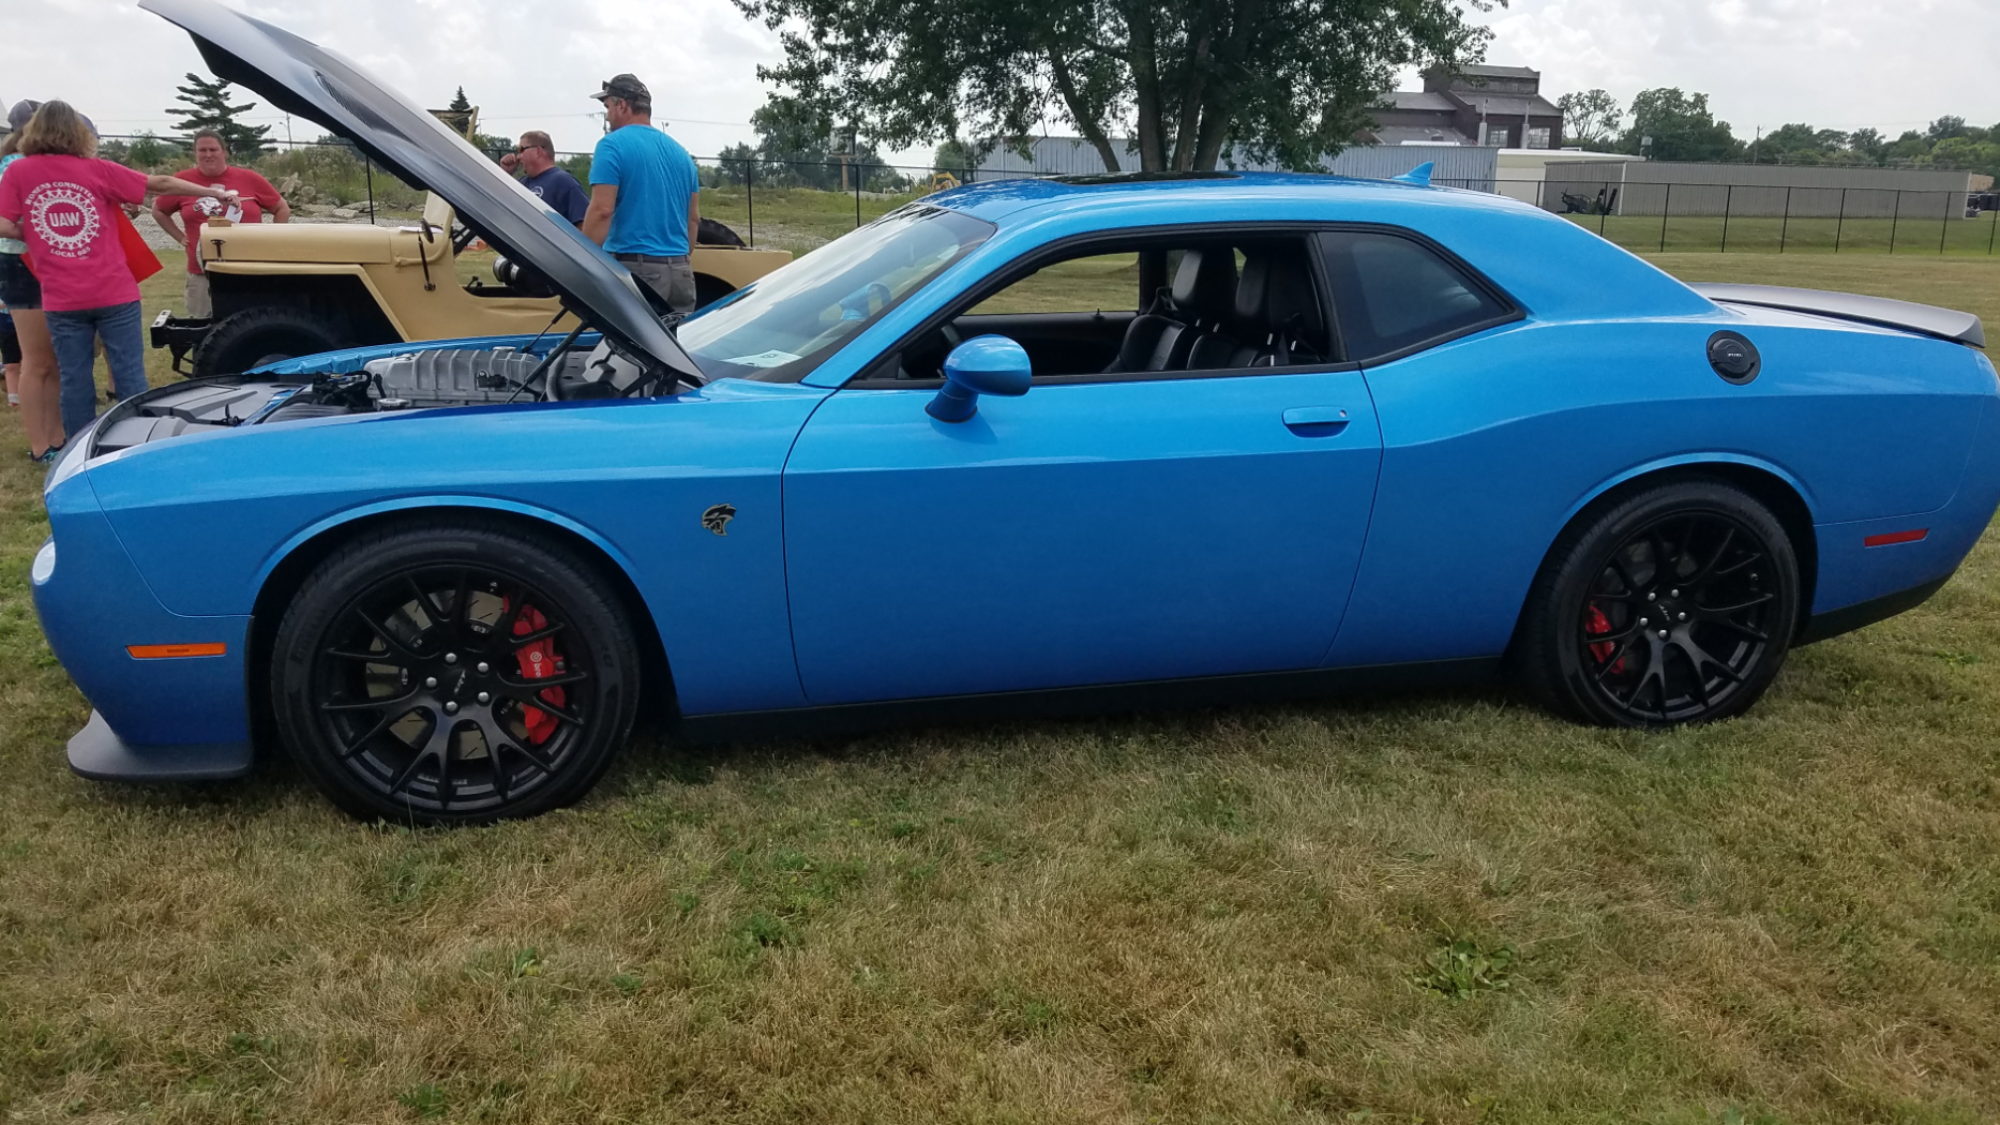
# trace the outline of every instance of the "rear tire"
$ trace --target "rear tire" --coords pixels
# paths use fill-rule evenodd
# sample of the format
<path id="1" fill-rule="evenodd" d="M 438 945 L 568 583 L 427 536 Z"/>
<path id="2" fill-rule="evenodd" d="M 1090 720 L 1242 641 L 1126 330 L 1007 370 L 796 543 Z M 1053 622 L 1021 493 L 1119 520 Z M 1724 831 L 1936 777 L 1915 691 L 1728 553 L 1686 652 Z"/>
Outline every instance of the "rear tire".
<path id="1" fill-rule="evenodd" d="M 331 317 L 306 308 L 283 306 L 262 306 L 241 310 L 216 321 L 193 351 L 191 377 L 204 378 L 242 373 L 263 364 L 356 346 L 347 327 Z"/>
<path id="2" fill-rule="evenodd" d="M 1576 520 L 1552 549 L 1525 605 L 1516 660 L 1522 679 L 1550 710 L 1573 720 L 1602 726 L 1663 727 L 1719 720 L 1743 713 L 1765 692 L 1782 666 L 1798 621 L 1801 582 L 1795 551 L 1778 519 L 1757 500 L 1717 480 L 1688 480 L 1647 489 Z"/>
<path id="3" fill-rule="evenodd" d="M 531 816 L 578 801 L 596 784 L 627 737 L 637 709 L 641 662 L 634 638 L 595 567 L 558 545 L 530 538 L 501 523 L 458 519 L 428 526 L 405 526 L 363 536 L 331 555 L 306 579 L 281 620 L 273 645 L 271 693 L 281 739 L 304 773 L 340 808 L 360 818 L 424 824 L 464 824 Z"/>

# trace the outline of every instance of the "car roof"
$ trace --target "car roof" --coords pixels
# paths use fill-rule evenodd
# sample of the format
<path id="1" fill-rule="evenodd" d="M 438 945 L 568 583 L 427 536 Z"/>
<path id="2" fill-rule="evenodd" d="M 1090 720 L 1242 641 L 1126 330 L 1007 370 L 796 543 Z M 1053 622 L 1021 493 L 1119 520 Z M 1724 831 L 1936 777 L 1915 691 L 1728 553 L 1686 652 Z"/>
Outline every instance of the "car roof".
<path id="1" fill-rule="evenodd" d="M 1205 206 L 1234 203 L 1294 201 L 1303 204 L 1338 202 L 1342 209 L 1365 209 L 1373 205 L 1405 203 L 1447 195 L 1469 207 L 1489 203 L 1507 207 L 1513 202 L 1492 194 L 1400 182 L 1311 173 L 1243 172 L 1133 174 L 980 181 L 933 195 L 927 200 L 1002 226 L 1049 217 L 1059 212 L 1112 211 L 1175 202 L 1199 202 Z"/>

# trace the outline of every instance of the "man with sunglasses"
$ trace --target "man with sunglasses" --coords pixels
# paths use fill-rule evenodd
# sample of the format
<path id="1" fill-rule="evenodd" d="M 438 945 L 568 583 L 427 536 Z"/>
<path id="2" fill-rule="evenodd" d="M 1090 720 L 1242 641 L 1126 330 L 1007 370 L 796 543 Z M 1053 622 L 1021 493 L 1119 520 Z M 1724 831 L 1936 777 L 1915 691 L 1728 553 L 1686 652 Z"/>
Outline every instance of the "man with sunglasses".
<path id="1" fill-rule="evenodd" d="M 510 172 L 518 171 L 523 174 L 522 184 L 553 210 L 573 225 L 581 228 L 590 200 L 572 175 L 555 164 L 552 140 L 546 132 L 530 131 L 521 135 L 516 149 L 502 158 L 501 166 Z"/>

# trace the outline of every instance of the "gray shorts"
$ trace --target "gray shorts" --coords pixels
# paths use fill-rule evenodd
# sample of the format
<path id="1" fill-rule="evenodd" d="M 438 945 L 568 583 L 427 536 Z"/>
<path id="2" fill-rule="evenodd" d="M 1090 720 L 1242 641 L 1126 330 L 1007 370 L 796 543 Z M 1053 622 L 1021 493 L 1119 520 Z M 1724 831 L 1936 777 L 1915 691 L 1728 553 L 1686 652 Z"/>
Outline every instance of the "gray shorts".
<path id="1" fill-rule="evenodd" d="M 188 316 L 192 318 L 207 319 L 213 316 L 209 282 L 204 272 L 203 274 L 186 274 L 185 296 Z"/>
<path id="2" fill-rule="evenodd" d="M 694 311 L 696 304 L 696 288 L 691 266 L 686 259 L 671 263 L 630 261 L 623 263 L 633 275 L 660 295 L 674 312 L 685 314 Z"/>

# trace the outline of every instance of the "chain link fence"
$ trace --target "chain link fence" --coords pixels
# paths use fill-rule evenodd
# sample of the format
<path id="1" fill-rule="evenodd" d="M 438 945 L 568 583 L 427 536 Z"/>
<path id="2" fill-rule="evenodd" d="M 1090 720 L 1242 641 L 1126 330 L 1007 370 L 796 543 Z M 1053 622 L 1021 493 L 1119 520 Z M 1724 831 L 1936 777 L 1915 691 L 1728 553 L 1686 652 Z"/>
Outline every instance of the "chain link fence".
<path id="1" fill-rule="evenodd" d="M 2000 248 L 2000 195 L 1989 192 L 1672 183 L 1487 179 L 1472 181 L 1433 180 L 1436 185 L 1508 195 L 1558 214 L 1634 252 L 1873 253 L 1993 256 Z M 975 170 L 898 165 L 860 159 L 792 160 L 738 157 L 698 157 L 702 214 L 731 226 L 749 245 L 804 253 L 926 194 L 976 178 Z M 277 147 L 240 162 L 268 177 L 292 205 L 299 221 L 388 222 L 414 218 L 422 208 L 423 192 L 385 173 L 350 145 L 316 143 Z M 144 135 L 104 137 L 104 155 L 147 171 L 177 172 L 192 163 L 177 143 Z M 587 185 L 590 155 L 558 152 L 558 164 Z"/>

